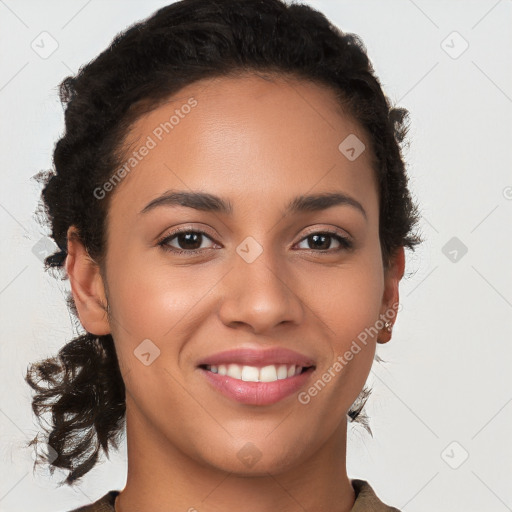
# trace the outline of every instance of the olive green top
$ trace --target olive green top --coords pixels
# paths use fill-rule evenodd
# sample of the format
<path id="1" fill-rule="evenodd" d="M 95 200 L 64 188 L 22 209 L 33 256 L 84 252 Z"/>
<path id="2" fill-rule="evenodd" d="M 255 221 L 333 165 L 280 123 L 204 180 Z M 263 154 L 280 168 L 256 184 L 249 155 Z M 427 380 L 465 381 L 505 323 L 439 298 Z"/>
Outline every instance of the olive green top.
<path id="1" fill-rule="evenodd" d="M 399 509 L 384 504 L 376 495 L 374 491 L 367 481 L 354 478 L 351 482 L 355 492 L 356 498 L 353 506 L 350 512 L 400 512 Z M 115 512 L 114 505 L 115 500 L 120 491 L 116 490 L 111 490 L 97 501 L 89 505 L 75 509 L 69 512 Z"/>

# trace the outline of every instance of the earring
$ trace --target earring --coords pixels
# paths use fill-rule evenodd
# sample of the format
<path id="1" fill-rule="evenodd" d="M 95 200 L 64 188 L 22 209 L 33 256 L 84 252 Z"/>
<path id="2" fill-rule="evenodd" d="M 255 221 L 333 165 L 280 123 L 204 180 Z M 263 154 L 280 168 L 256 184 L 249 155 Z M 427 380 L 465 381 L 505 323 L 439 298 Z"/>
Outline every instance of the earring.
<path id="1" fill-rule="evenodd" d="M 386 321 L 385 324 L 385 329 L 389 332 L 393 331 L 392 330 L 392 323 L 390 321 Z"/>

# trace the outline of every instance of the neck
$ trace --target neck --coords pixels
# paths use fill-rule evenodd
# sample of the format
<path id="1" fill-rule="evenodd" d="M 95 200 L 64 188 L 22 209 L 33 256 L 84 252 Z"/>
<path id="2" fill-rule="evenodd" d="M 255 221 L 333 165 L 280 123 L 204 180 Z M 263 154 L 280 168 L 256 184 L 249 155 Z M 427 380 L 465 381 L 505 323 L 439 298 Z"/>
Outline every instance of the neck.
<path id="1" fill-rule="evenodd" d="M 177 510 L 192 512 L 221 512 L 240 509 L 250 512 L 273 512 L 277 509 L 283 512 L 302 510 L 315 511 L 349 512 L 353 506 L 355 498 L 354 490 L 346 473 L 346 444 L 347 426 L 345 421 L 317 452 L 286 471 L 275 472 L 269 471 L 255 476 L 239 475 L 233 472 L 228 472 L 193 459 L 179 450 L 148 425 L 141 413 L 127 401 L 126 418 L 128 461 L 128 473 L 126 486 L 116 498 L 116 512 L 133 512 L 141 510 L 151 510 L 155 512 L 167 512 Z"/>

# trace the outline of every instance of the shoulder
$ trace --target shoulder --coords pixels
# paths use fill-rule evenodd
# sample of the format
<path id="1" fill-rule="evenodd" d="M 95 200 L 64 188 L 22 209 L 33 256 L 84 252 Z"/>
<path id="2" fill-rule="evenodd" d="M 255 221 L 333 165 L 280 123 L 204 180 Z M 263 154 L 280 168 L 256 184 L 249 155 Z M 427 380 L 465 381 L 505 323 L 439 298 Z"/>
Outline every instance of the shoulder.
<path id="1" fill-rule="evenodd" d="M 351 512 L 400 512 L 400 510 L 394 507 L 389 506 L 385 504 L 378 498 L 373 489 L 367 481 L 358 479 L 352 479 L 351 482 L 355 492 L 356 498 Z"/>
<path id="2" fill-rule="evenodd" d="M 68 512 L 115 512 L 114 503 L 115 499 L 120 492 L 121 491 L 116 490 L 112 490 L 93 503 L 77 508 L 76 508 Z"/>

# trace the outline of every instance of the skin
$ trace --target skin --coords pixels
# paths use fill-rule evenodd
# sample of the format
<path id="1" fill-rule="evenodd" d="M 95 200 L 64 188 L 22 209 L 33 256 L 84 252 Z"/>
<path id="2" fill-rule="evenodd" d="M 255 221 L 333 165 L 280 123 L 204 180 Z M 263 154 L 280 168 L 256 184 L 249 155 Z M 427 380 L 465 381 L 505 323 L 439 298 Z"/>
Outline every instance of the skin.
<path id="1" fill-rule="evenodd" d="M 315 382 L 348 349 L 355 338 L 398 302 L 398 284 L 404 273 L 404 250 L 397 250 L 388 269 L 383 267 L 379 233 L 379 198 L 369 139 L 360 125 L 340 109 L 331 90 L 299 79 L 267 78 L 251 75 L 196 82 L 133 124 L 126 140 L 132 150 L 140 146 L 158 125 L 193 96 L 198 103 L 117 186 L 110 197 L 106 259 L 102 268 L 92 260 L 70 227 L 66 267 L 82 325 L 92 334 L 112 333 L 126 387 L 128 462 L 128 482 L 115 503 L 118 512 L 183 510 L 220 511 L 243 509 L 248 512 L 324 511 L 349 512 L 356 497 L 346 471 L 347 412 L 362 389 L 371 368 L 377 342 L 386 343 L 392 336 L 384 328 L 306 405 L 299 403 L 296 393 L 270 406 L 248 406 L 228 399 L 211 387 L 196 366 L 202 357 L 237 347 L 264 348 L 277 346 L 291 349 L 313 358 L 317 366 L 305 389 Z M 206 192 L 228 198 L 233 207 L 232 215 L 177 206 L 161 206 L 143 214 L 138 213 L 152 200 L 170 189 Z M 356 208 L 346 204 L 319 211 L 282 215 L 286 204 L 297 195 L 337 191 L 349 195 L 363 206 L 367 218 Z M 157 241 L 179 226 L 206 231 L 196 256 L 175 255 L 159 246 Z M 326 239 L 324 252 L 307 236 L 330 228 L 351 239 L 355 248 L 336 250 L 340 245 L 334 238 Z M 367 150 L 351 162 L 337 148 L 350 133 L 365 143 Z M 248 264 L 235 250 L 250 235 L 264 248 L 258 259 Z M 147 367 L 133 353 L 144 339 L 151 339 L 161 354 Z M 252 467 L 245 466 L 236 454 L 250 441 L 262 456 Z M 175 238 L 167 246 L 192 249 L 194 244 L 183 245 Z M 108 302 L 112 316 L 104 314 Z"/>

